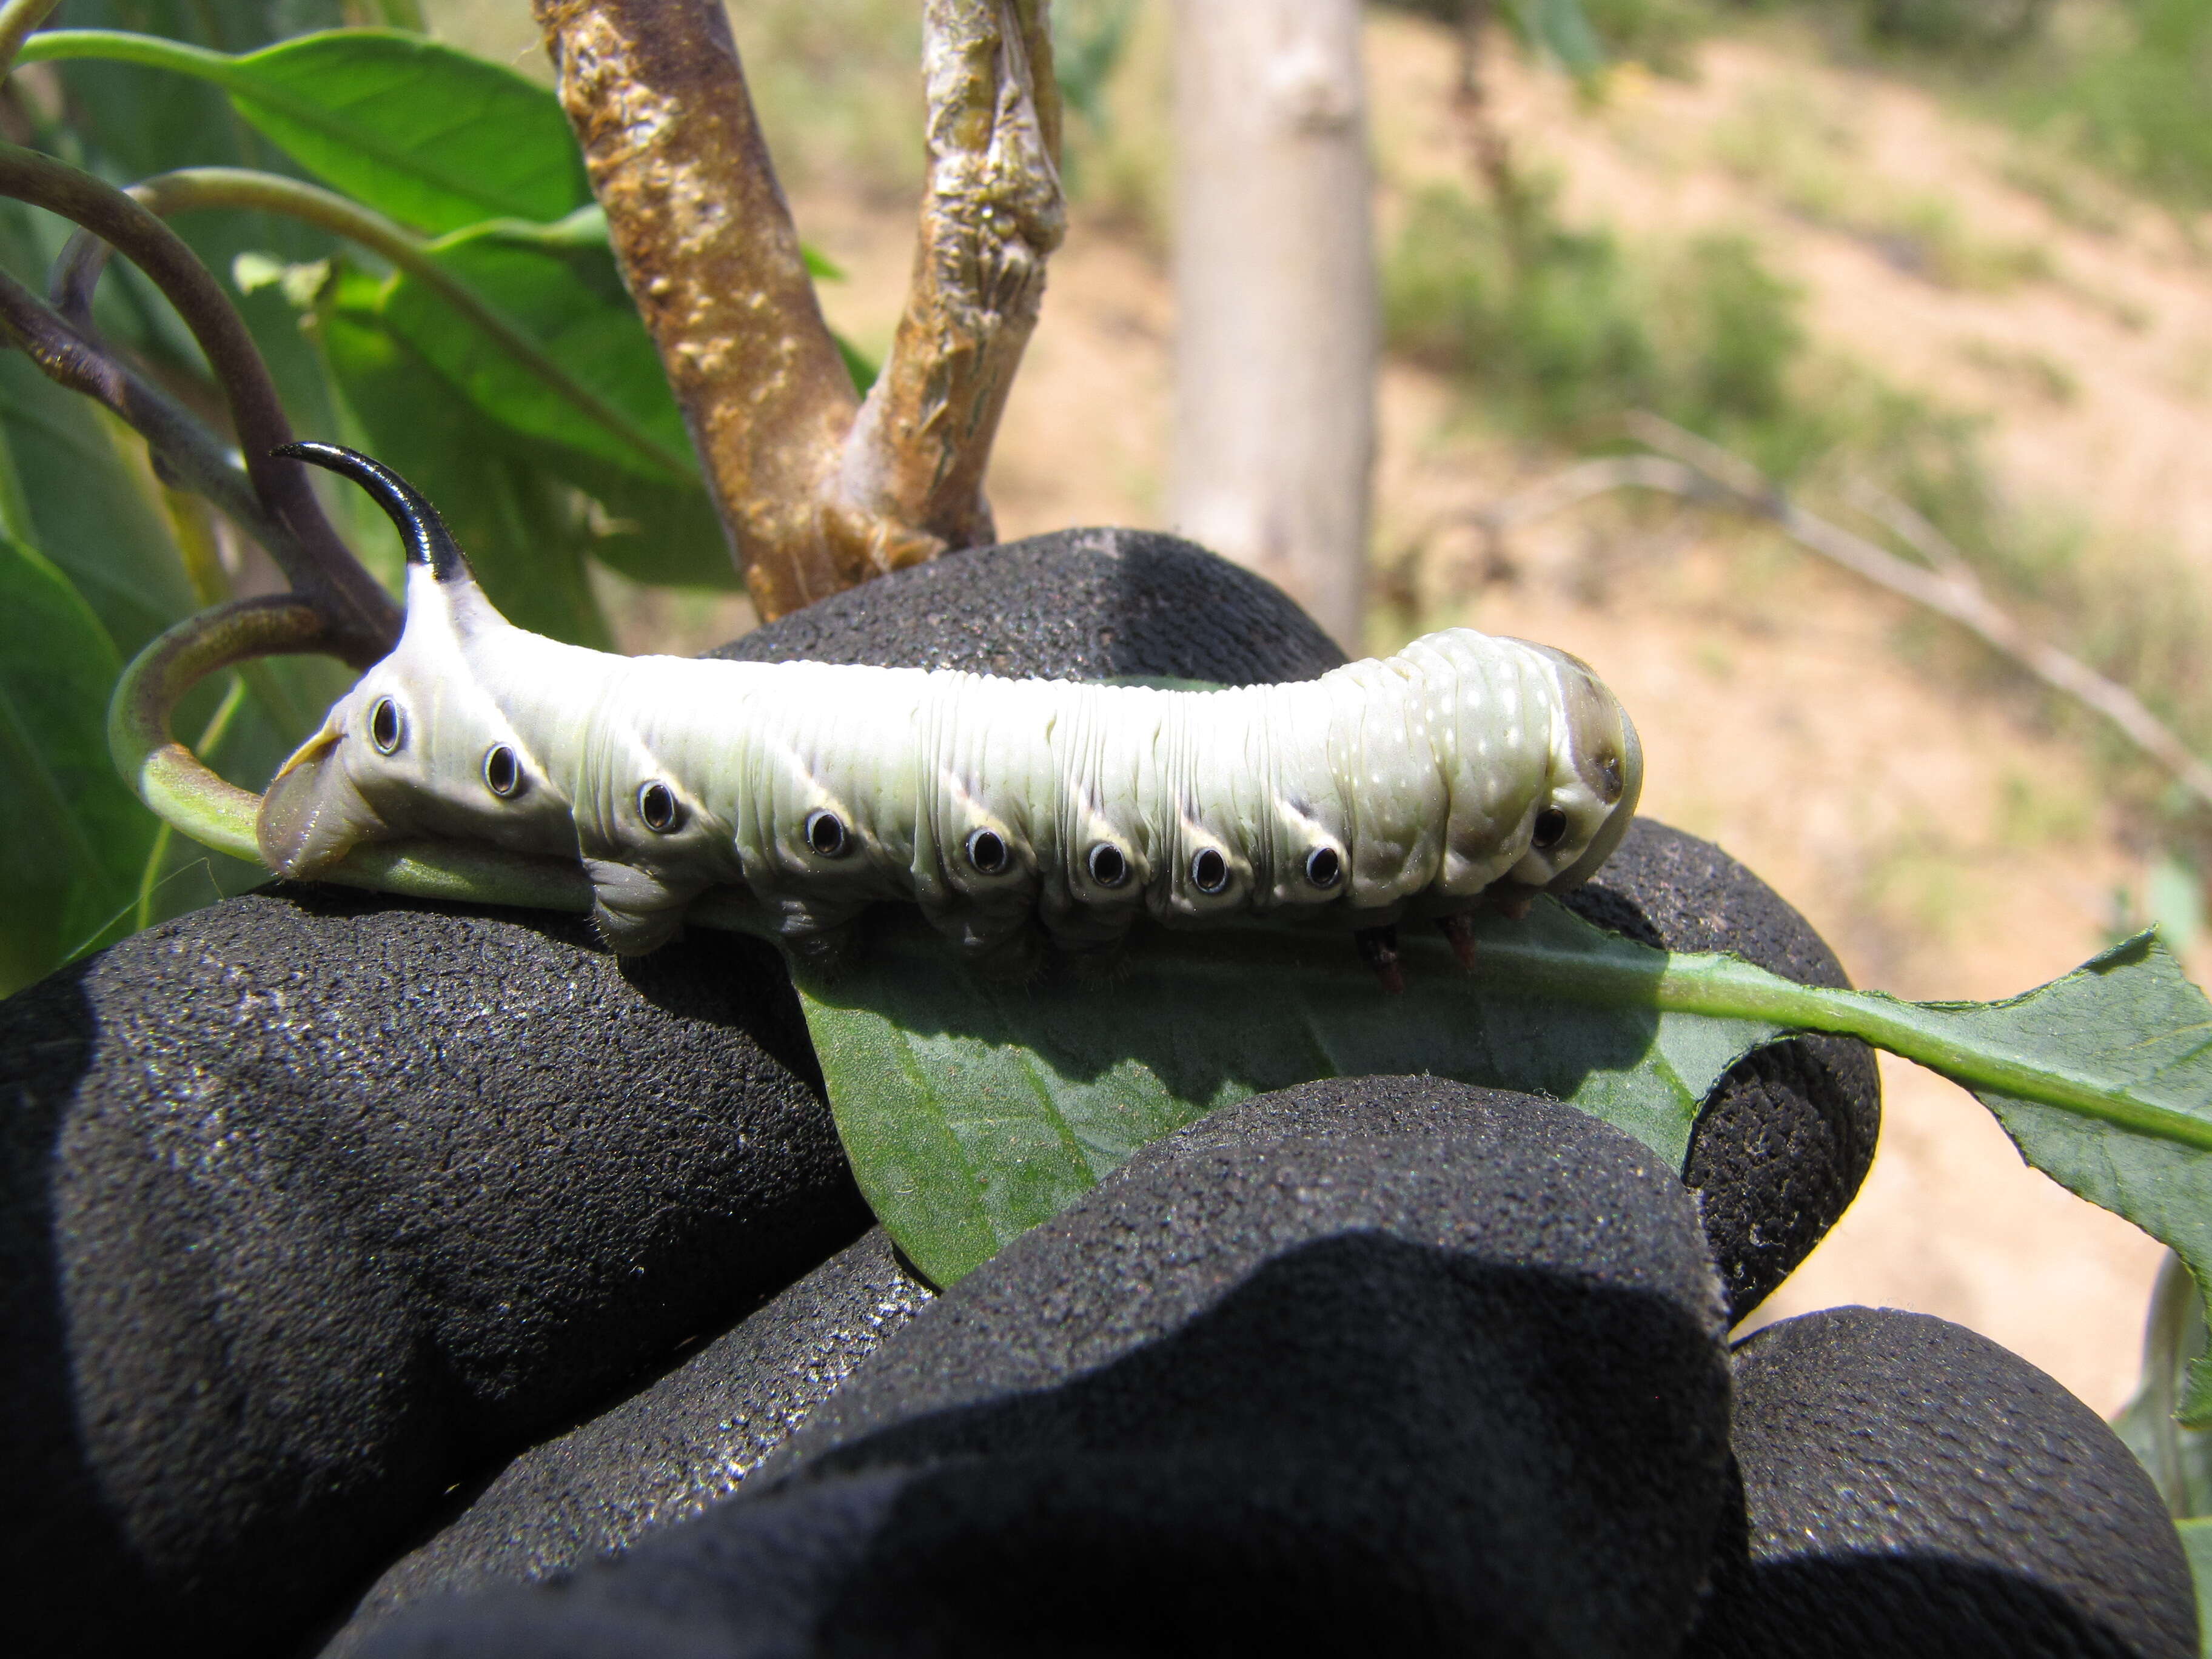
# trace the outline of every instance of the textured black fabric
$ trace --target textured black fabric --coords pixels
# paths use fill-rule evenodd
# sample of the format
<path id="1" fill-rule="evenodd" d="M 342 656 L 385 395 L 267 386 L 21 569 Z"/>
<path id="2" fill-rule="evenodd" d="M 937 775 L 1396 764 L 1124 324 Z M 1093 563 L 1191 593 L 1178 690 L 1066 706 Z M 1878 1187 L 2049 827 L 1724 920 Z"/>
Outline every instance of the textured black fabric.
<path id="1" fill-rule="evenodd" d="M 2148 1477 L 2105 1423 L 2060 1385 L 2017 1356 L 1965 1328 L 1923 1315 L 1844 1307 L 1783 1322 L 1755 1334 L 1735 1351 L 1733 1443 L 1741 1480 L 1735 1520 L 1716 1569 L 1714 1592 L 1685 1659 L 1859 1659 L 1867 1654 L 1928 1659 L 2191 1659 L 2198 1651 L 2195 1595 L 2180 1543 Z"/>
<path id="2" fill-rule="evenodd" d="M 1768 1046 L 1735 1066 L 1708 1100 L 1693 1133 L 1683 1177 L 1699 1198 L 1705 1225 L 1738 1321 L 1762 1302 L 1816 1246 L 1856 1194 L 1874 1158 L 1881 1117 L 1879 1079 L 1871 1049 L 1856 1039 L 1812 1035 Z M 1717 847 L 1649 819 L 1639 819 L 1598 876 L 1564 901 L 1587 919 L 1643 942 L 1680 951 L 1729 951 L 1803 984 L 1848 988 L 1849 981 L 1832 951 L 1792 906 Z"/>
<path id="3" fill-rule="evenodd" d="M 787 1282 L 864 1225 L 787 981 L 767 946 L 708 935 L 627 964 L 595 948 L 583 922 L 448 912 L 343 892 L 289 889 L 237 899 L 147 932 L 0 1005 L 0 1559 L 13 1651 L 93 1654 L 154 1640 L 263 1650 L 285 1642 L 393 1551 L 445 1488 L 599 1402 L 680 1342 Z"/>
<path id="4" fill-rule="evenodd" d="M 0 1006 L 0 1486 L 14 1496 L 0 1540 L 0 1593 L 29 1613 L 15 1632 L 32 1650 L 117 1651 L 148 1638 L 280 1651 L 331 1621 L 412 1541 L 365 1612 L 409 1592 L 577 1560 L 726 1485 L 736 1460 L 765 1451 L 811 1396 L 766 1357 L 748 1373 L 744 1345 L 778 1328 L 789 1352 L 864 1352 L 876 1340 L 865 1306 L 801 1298 L 568 1438 L 542 1446 L 469 1503 L 504 1455 L 574 1423 L 851 1238 L 863 1219 L 817 1098 L 811 1056 L 778 962 L 763 948 L 707 934 L 624 967 L 599 951 L 576 921 L 439 908 L 329 890 L 277 890 L 180 919 Z M 1311 677 L 1341 656 L 1277 590 L 1182 541 L 1135 532 L 1080 532 L 961 555 L 830 600 L 741 641 L 732 655 L 938 664 L 1011 674 L 1146 675 L 1249 682 Z M 1745 1149 L 1691 1169 L 1737 1287 L 1751 1232 L 1808 1247 L 1863 1168 L 1837 1123 L 1870 1124 L 1785 1070 L 1765 1091 L 1737 1090 L 1709 1111 L 1697 1143 Z M 1704 843 L 1640 827 L 1607 879 L 1620 915 L 1671 943 L 1729 944 L 1761 887 Z M 1688 848 L 1644 873 L 1639 848 Z M 703 1414 L 717 1393 L 744 1425 Z"/>
<path id="5" fill-rule="evenodd" d="M 921 1313 L 755 1477 L 769 1484 L 551 1588 L 417 1605 L 368 1638 L 368 1655 L 1250 1653 L 1332 1650 L 1640 1656 L 1670 1651 L 1691 1619 L 1726 1491 L 1726 1382 L 1720 1293 L 1687 1194 L 1640 1144 L 1568 1107 L 1424 1079 L 1363 1079 L 1310 1085 L 1230 1109 L 1147 1148 L 1059 1218 L 1024 1237 Z"/>
<path id="6" fill-rule="evenodd" d="M 886 1234 L 877 1227 L 809 1273 L 659 1381 L 593 1419 L 517 1457 L 453 1523 L 386 1572 L 326 1653 L 333 1659 L 353 1651 L 362 1633 L 403 1605 L 430 1592 L 453 1592 L 556 1576 L 726 1499 L 808 1414 L 932 1297 L 930 1290 L 903 1270 Z"/>
<path id="7" fill-rule="evenodd" d="M 1184 539 L 1151 532 L 1091 527 L 954 553 L 821 600 L 707 654 L 748 662 L 798 660 L 956 669 L 991 675 L 1095 680 L 1128 677 L 1163 677 L 1245 684 L 1314 678 L 1346 659 L 1317 625 L 1273 585 Z"/>

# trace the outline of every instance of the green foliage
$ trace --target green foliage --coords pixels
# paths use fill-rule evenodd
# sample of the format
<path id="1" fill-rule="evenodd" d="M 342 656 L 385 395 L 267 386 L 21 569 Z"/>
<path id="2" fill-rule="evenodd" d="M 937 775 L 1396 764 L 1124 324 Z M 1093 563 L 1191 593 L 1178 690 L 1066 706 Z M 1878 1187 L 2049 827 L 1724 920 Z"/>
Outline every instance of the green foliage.
<path id="1" fill-rule="evenodd" d="M 1660 1016 L 1648 1007 L 1581 1010 L 1547 999 L 1477 996 L 1438 939 L 1407 939 L 1407 991 L 1386 998 L 1340 934 L 1255 930 L 1159 937 L 1141 954 L 1139 970 L 1111 980 L 1062 979 L 1027 985 L 979 980 L 927 928 L 911 925 L 872 941 L 867 962 L 826 985 L 801 983 L 802 999 L 843 1140 L 865 1194 L 908 1255 L 933 1278 L 949 1283 L 1071 1202 L 1145 1143 L 1225 1103 L 1321 1076 L 1418 1072 L 1551 1094 L 1620 1122 L 1679 1165 L 1705 1093 L 1747 1045 L 1742 1035 L 1695 1017 Z M 1486 969 L 1528 966 L 1531 951 L 1636 961 L 1656 954 L 1590 928 L 1547 901 L 1523 924 L 1489 927 L 1477 950 Z"/>
<path id="2" fill-rule="evenodd" d="M 597 647 L 611 640 L 590 577 L 593 560 L 638 581 L 728 589 L 738 582 L 657 357 L 622 283 L 564 118 L 550 90 L 498 64 L 392 29 L 303 33 L 339 21 L 335 3 L 206 8 L 161 0 L 77 0 L 67 28 L 34 35 L 25 58 L 52 63 L 65 100 L 31 106 L 40 146 L 120 182 L 187 165 L 242 167 L 318 182 L 434 240 L 428 252 L 475 307 L 466 310 L 427 279 L 295 218 L 225 209 L 180 216 L 175 227 L 215 272 L 228 276 L 299 430 L 365 447 L 411 477 L 445 508 L 500 606 L 526 627 Z M 38 706 L 40 744 L 79 739 L 104 788 L 77 791 L 76 836 L 39 830 L 41 854 L 73 859 L 69 878 L 27 858 L 38 898 L 0 911 L 0 992 L 43 971 L 76 949 L 262 878 L 262 872 L 176 842 L 135 807 L 118 813 L 100 729 L 118 662 L 240 580 L 238 550 L 222 552 L 204 508 L 157 483 L 131 434 L 12 354 L 0 358 L 0 529 L 10 536 L 9 580 L 76 623 L 47 629 L 74 665 Z M 188 701 L 179 723 L 238 781 L 258 787 L 344 682 L 336 667 L 290 660 L 261 665 Z M 221 408 L 195 343 L 150 285 L 116 260 L 94 304 L 100 326 L 204 411 Z M 0 264 L 36 289 L 69 228 L 46 215 L 0 204 Z M 397 538 L 357 490 L 326 493 L 334 518 L 374 568 L 397 580 Z M 47 615 L 24 600 L 0 626 Z M 847 348 L 857 380 L 873 368 Z M 27 805 L 15 821 L 45 823 Z"/>
<path id="3" fill-rule="evenodd" d="M 0 813 L 9 827 L 10 854 L 0 886 L 8 923 L 0 932 L 0 985 L 17 985 L 100 933 L 110 917 L 131 907 L 155 824 L 121 781 L 107 758 L 103 714 L 106 692 L 122 665 L 107 632 L 60 568 L 22 544 L 0 537 Z"/>
<path id="4" fill-rule="evenodd" d="M 1711 234 L 1669 248 L 1628 246 L 1607 229 L 1574 230 L 1555 216 L 1549 186 L 1522 184 L 1504 209 L 1476 204 L 1449 186 L 1428 191 L 1415 202 L 1384 272 L 1386 331 L 1394 349 L 1461 379 L 1486 412 L 1537 434 L 1574 434 L 1632 408 L 1648 408 L 1710 436 L 1738 445 L 1787 473 L 1832 439 L 1820 403 L 1808 396 L 1799 293 L 1765 268 L 1747 240 Z"/>
<path id="5" fill-rule="evenodd" d="M 511 70 L 410 34 L 349 31 L 289 41 L 240 59 L 224 82 L 241 115 L 322 180 L 407 224 L 434 234 L 462 229 L 492 217 L 550 222 L 591 204 L 581 159 L 555 98 Z"/>
<path id="6" fill-rule="evenodd" d="M 1999 94 L 2000 105 L 2030 124 L 2056 132 L 2094 160 L 2141 186 L 2191 207 L 2212 203 L 2212 0 L 2121 0 L 2110 23 L 2078 43 L 2060 42 L 2014 66 Z"/>
<path id="7" fill-rule="evenodd" d="M 1149 938 L 1134 971 L 1117 981 L 1003 985 L 979 980 L 953 960 L 951 947 L 914 923 L 882 942 L 866 964 L 826 984 L 801 984 L 802 999 L 847 1152 L 875 1211 L 925 1273 L 948 1283 L 1080 1195 L 1141 1145 L 1231 1101 L 1318 1077 L 1411 1070 L 1553 1096 L 1614 1122 L 1679 1169 L 1704 1098 L 1736 1059 L 1795 1029 L 1850 1033 L 1931 1066 L 1977 1093 L 2035 1167 L 2174 1247 L 2203 1286 L 2212 1276 L 2212 1007 L 2149 933 L 2126 941 L 2060 981 L 2000 1004 L 1909 1004 L 1880 994 L 1800 987 L 1730 957 L 1669 955 L 1601 931 L 1542 899 L 1523 921 L 1480 921 L 1474 974 L 1462 975 L 1437 939 L 1406 939 L 1407 993 L 1386 997 L 1340 938 L 1259 930 Z M 2191 1367 L 2180 1404 L 2185 1419 L 2212 1422 L 2212 1365 Z"/>

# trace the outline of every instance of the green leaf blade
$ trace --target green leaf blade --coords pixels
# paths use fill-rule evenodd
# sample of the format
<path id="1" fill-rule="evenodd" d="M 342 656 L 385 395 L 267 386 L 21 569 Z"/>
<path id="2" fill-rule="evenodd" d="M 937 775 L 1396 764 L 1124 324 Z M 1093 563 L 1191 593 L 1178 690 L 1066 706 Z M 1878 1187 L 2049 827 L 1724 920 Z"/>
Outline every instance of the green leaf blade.
<path id="1" fill-rule="evenodd" d="M 499 216 L 551 222 L 589 204 L 592 199 L 581 158 L 555 94 L 510 70 L 410 32 L 346 28 L 297 36 L 235 58 L 190 43 L 118 29 L 41 31 L 25 44 L 21 63 L 99 60 L 166 70 L 212 83 L 225 91 L 240 116 L 325 183 L 400 221 L 436 235 Z"/>
<path id="2" fill-rule="evenodd" d="M 1910 1004 L 1881 994 L 1802 986 L 1726 955 L 1668 955 L 1602 932 L 1542 900 L 1522 922 L 1479 922 L 1476 975 L 1459 975 L 1436 940 L 1406 939 L 1407 994 L 1386 998 L 1336 939 L 1242 929 L 1147 941 L 1120 981 L 1006 986 L 975 980 L 911 923 L 855 974 L 833 986 L 800 984 L 837 1120 L 861 1186 L 911 1258 L 942 1283 L 956 1279 L 1025 1227 L 1043 1220 L 1144 1141 L 1245 1096 L 1331 1075 L 1420 1072 L 1566 1100 L 1616 1124 L 1680 1170 L 1702 1103 L 1731 1066 L 1750 1051 L 1797 1030 L 1854 1035 L 1927 1065 L 1974 1091 L 1998 1117 L 2031 1164 L 2175 1249 L 2202 1287 L 2212 1284 L 2212 1006 L 2152 935 L 2129 941 L 2051 984 L 2000 1004 Z M 929 1158 L 909 1155 L 922 1138 L 957 1131 L 961 1196 L 942 1214 Z M 2212 1421 L 2212 1364 L 2195 1364 L 2179 1413 L 2185 1423 Z M 866 1060 L 872 1050 L 909 1046 L 914 1063 L 894 1072 Z M 888 1159 L 902 1170 L 895 1191 L 874 1173 Z"/>
<path id="3" fill-rule="evenodd" d="M 2188 1141 L 2115 1122 L 1960 1076 L 1999 1120 L 2027 1162 L 2081 1197 L 2126 1218 L 2176 1250 L 2203 1291 L 2212 1285 L 2212 1006 L 2154 934 L 2145 933 L 2120 944 L 2062 979 L 2003 1004 L 1926 1011 L 1958 1036 L 2008 1056 L 2045 1060 L 2090 1082 L 2118 1106 L 2139 1105 L 2179 1115 L 2199 1127 Z M 2199 1358 L 2191 1364 L 2178 1415 L 2192 1426 L 2212 1423 L 2212 1362 Z"/>
<path id="4" fill-rule="evenodd" d="M 49 970 L 132 902 L 156 826 L 107 763 L 104 707 L 121 661 L 108 633 L 64 573 L 36 551 L 0 537 L 0 817 L 10 826 L 10 854 L 3 879 L 9 925 L 0 933 L 0 994 Z"/>
<path id="5" fill-rule="evenodd" d="M 592 199 L 579 151 L 554 93 L 507 68 L 415 34 L 386 30 L 339 30 L 295 38 L 237 59 L 224 82 L 240 115 L 322 180 L 394 218 L 435 235 L 498 216 L 550 222 L 586 205 Z"/>
<path id="6" fill-rule="evenodd" d="M 1021 1232 L 1056 1213 L 1142 1146 L 1212 1110 L 1259 1093 L 1327 1076 L 1423 1072 L 1568 1100 L 1625 1127 L 1679 1169 L 1705 1094 L 1741 1054 L 1780 1035 L 1773 1021 L 1659 1012 L 1631 990 L 1600 1006 L 1513 994 L 1537 960 L 1610 970 L 1623 983 L 1650 983 L 1658 956 L 1542 904 L 1520 924 L 1493 921 L 1481 930 L 1479 976 L 1464 976 L 1440 940 L 1407 939 L 1407 993 L 1386 996 L 1340 934 L 1237 930 L 1159 936 L 1133 954 L 1129 972 L 1108 981 L 1062 976 L 1026 985 L 977 979 L 931 933 L 912 923 L 876 942 L 865 965 L 830 984 L 801 981 L 801 994 L 840 1128 L 863 1190 L 910 1258 L 940 1284 L 956 1280 Z"/>
<path id="7" fill-rule="evenodd" d="M 464 392 L 479 410 L 519 434 L 566 447 L 649 483 L 684 482 L 693 477 L 689 438 L 656 352 L 623 287 L 610 251 L 602 246 L 558 246 L 510 234 L 496 226 L 447 240 L 437 249 L 438 262 L 525 334 L 614 417 L 597 418 L 561 393 L 422 281 L 404 275 L 394 278 L 380 308 L 383 324 Z"/>

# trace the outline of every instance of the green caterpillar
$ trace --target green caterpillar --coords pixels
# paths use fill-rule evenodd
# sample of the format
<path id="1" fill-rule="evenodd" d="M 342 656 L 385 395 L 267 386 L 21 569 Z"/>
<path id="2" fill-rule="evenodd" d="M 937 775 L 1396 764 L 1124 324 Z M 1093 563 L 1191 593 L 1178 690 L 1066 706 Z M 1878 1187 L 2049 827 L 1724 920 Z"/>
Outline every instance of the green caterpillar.
<path id="1" fill-rule="evenodd" d="M 401 643 L 341 699 L 270 784 L 257 825 L 262 855 L 281 874 L 309 879 L 362 842 L 428 837 L 581 860 L 602 933 L 617 952 L 647 952 L 677 933 L 688 905 L 710 890 L 740 890 L 763 924 L 803 955 L 832 952 L 870 904 L 906 902 L 976 955 L 1022 957 L 1044 939 L 1069 952 L 1113 946 L 1142 914 L 1174 927 L 1259 915 L 1352 930 L 1389 983 L 1396 978 L 1394 924 L 1404 917 L 1437 920 L 1464 950 L 1467 915 L 1586 880 L 1620 842 L 1641 787 L 1641 748 L 1626 714 L 1584 664 L 1553 648 L 1453 629 L 1308 682 L 1200 692 L 989 678 L 945 671 L 621 657 L 562 644 L 514 627 L 491 606 L 434 507 L 380 463 L 332 444 L 300 443 L 282 452 L 345 474 L 370 492 L 400 528 L 410 549 L 406 621 Z"/>

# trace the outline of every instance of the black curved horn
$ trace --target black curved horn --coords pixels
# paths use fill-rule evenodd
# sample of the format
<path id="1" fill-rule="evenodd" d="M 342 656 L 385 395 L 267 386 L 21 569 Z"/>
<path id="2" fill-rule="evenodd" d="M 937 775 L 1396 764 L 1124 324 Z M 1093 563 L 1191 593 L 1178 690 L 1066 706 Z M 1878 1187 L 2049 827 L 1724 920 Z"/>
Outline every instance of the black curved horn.
<path id="1" fill-rule="evenodd" d="M 466 559 L 436 508 L 396 472 L 372 458 L 343 446 L 313 441 L 301 441 L 281 446 L 271 452 L 272 455 L 301 460 L 348 477 L 370 495 L 401 532 L 409 563 L 424 563 L 440 582 L 473 577 Z"/>

